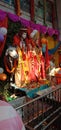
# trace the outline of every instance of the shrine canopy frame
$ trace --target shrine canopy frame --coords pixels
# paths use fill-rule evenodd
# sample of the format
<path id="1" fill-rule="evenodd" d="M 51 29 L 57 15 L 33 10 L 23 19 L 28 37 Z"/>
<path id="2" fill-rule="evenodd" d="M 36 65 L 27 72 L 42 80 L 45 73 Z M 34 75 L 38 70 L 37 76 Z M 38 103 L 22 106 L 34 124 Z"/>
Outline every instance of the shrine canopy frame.
<path id="1" fill-rule="evenodd" d="M 23 10 L 25 12 L 26 16 L 26 17 L 30 17 L 31 21 L 38 23 L 42 23 L 44 25 L 55 28 L 56 25 L 57 27 L 57 18 L 56 11 L 57 13 L 56 8 L 56 2 L 53 0 L 0 0 L 1 1 L 6 3 L 9 4 L 9 5 L 14 7 L 17 15 L 19 16 L 23 15 Z"/>

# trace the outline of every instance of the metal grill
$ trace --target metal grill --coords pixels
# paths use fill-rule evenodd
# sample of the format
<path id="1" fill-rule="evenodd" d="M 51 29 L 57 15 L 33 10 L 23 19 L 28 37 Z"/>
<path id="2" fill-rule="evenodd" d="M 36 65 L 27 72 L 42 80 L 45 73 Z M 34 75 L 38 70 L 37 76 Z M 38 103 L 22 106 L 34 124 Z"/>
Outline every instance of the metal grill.
<path id="1" fill-rule="evenodd" d="M 57 85 L 56 88 L 57 89 L 51 90 L 50 91 L 45 93 L 45 95 L 43 92 L 42 96 L 38 96 L 32 100 L 31 100 L 27 102 L 23 105 L 19 106 L 15 108 L 17 112 L 18 110 L 20 114 L 21 112 L 20 116 L 21 114 L 22 118 L 27 130 L 45 130 L 56 120 L 60 117 L 61 108 L 60 104 L 61 106 L 61 85 Z"/>

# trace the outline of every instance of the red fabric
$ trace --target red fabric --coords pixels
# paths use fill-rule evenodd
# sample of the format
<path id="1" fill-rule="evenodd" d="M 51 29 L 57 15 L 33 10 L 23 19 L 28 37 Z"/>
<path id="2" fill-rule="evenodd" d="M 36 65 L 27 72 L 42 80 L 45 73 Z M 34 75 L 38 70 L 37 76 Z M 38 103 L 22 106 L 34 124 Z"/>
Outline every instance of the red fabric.
<path id="1" fill-rule="evenodd" d="M 20 46 L 20 37 L 16 34 L 13 38 L 13 45 L 21 47 Z"/>
<path id="2" fill-rule="evenodd" d="M 34 43 L 33 39 L 29 38 L 30 39 L 26 38 L 26 41 L 25 41 L 28 48 L 30 51 L 30 43 L 32 47 L 35 47 L 35 43 Z"/>
<path id="3" fill-rule="evenodd" d="M 41 60 L 41 76 L 44 80 L 46 77 L 45 68 L 45 64 L 44 57 L 42 57 Z"/>
<path id="4" fill-rule="evenodd" d="M 46 49 L 45 60 L 46 66 L 46 70 L 49 68 L 50 64 L 48 51 L 48 47 L 46 45 Z"/>
<path id="5" fill-rule="evenodd" d="M 39 62 L 37 56 L 38 55 L 34 55 L 33 60 L 34 58 L 34 72 L 36 77 L 38 78 L 39 74 Z"/>
<path id="6" fill-rule="evenodd" d="M 33 39 L 31 39 L 31 43 L 32 47 L 35 47 L 35 41 L 34 43 Z"/>
<path id="7" fill-rule="evenodd" d="M 29 47 L 29 45 L 31 42 L 31 40 L 27 38 L 26 38 L 25 42 L 26 42 L 27 47 Z"/>
<path id="8" fill-rule="evenodd" d="M 22 51 L 22 56 L 23 60 L 26 60 L 26 53 L 25 55 L 24 51 Z"/>
<path id="9" fill-rule="evenodd" d="M 45 60 L 44 56 L 40 54 L 40 56 L 39 54 L 41 65 L 40 63 L 41 67 L 41 78 L 45 79 L 46 78 L 45 65 Z"/>
<path id="10" fill-rule="evenodd" d="M 32 51 L 30 51 L 28 52 L 28 56 L 29 68 L 29 72 L 28 76 L 30 83 L 32 81 L 36 81 L 36 77 L 34 71 L 35 71 L 34 68 L 34 61 L 33 60 L 34 56 Z"/>
<path id="11" fill-rule="evenodd" d="M 29 27 L 28 26 L 27 31 L 29 37 L 30 35 L 32 31 L 33 30 Z"/>
<path id="12" fill-rule="evenodd" d="M 0 27 L 4 27 L 7 28 L 8 26 L 8 18 L 6 16 L 5 19 L 1 21 L 0 22 Z M 4 41 L 2 42 L 0 42 L 0 56 L 1 56 L 6 42 L 6 36 L 4 36 Z"/>

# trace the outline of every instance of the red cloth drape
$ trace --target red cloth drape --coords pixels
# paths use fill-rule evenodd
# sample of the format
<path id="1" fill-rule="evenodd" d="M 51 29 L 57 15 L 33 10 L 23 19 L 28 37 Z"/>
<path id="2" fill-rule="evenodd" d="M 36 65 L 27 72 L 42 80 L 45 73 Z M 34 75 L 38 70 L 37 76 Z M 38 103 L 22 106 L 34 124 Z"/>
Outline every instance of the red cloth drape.
<path id="1" fill-rule="evenodd" d="M 21 47 L 20 46 L 20 41 L 21 41 L 19 36 L 18 35 L 17 33 L 13 38 L 13 45 Z"/>
<path id="2" fill-rule="evenodd" d="M 7 28 L 8 26 L 8 18 L 6 16 L 5 19 L 1 21 L 0 22 L 0 27 L 4 27 Z M 0 56 L 1 56 L 6 42 L 6 34 L 4 37 L 4 41 L 2 42 L 0 42 Z"/>
<path id="3" fill-rule="evenodd" d="M 47 70 L 49 68 L 50 64 L 48 51 L 48 47 L 46 45 L 46 50 L 45 57 L 46 69 Z"/>

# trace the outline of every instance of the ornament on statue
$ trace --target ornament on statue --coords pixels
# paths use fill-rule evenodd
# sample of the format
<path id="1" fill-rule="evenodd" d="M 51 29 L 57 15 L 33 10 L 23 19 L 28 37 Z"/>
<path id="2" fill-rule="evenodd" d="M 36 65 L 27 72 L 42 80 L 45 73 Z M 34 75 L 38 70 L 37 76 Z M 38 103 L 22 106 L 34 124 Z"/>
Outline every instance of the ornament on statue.
<path id="1" fill-rule="evenodd" d="M 22 83 L 24 82 L 24 72 L 25 70 L 23 69 L 24 63 L 26 59 L 26 51 L 28 50 L 26 49 L 26 42 L 25 40 L 27 36 L 27 28 L 20 28 L 18 35 L 17 35 L 14 37 L 13 44 L 16 46 L 18 53 L 19 57 L 18 57 L 18 65 L 15 72 L 15 83 L 18 88 L 22 87 Z M 18 36 L 20 36 L 18 37 Z M 19 38 L 19 39 L 18 39 Z"/>
<path id="2" fill-rule="evenodd" d="M 13 83 L 14 74 L 15 68 L 16 70 L 17 63 L 18 55 L 17 51 L 15 47 L 10 46 L 6 51 L 4 59 L 4 62 L 6 70 L 10 75 L 10 80 L 9 78 L 11 84 L 12 81 Z"/>

